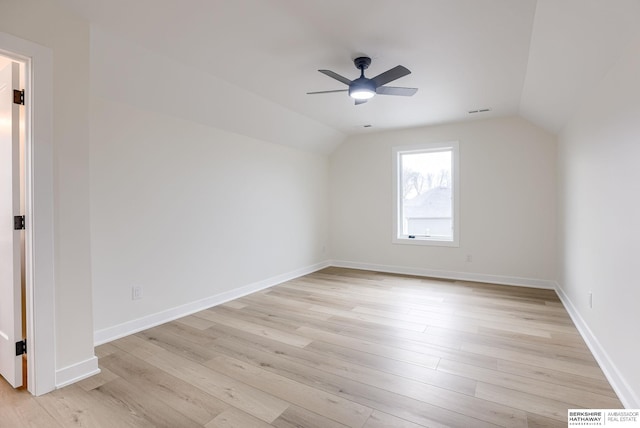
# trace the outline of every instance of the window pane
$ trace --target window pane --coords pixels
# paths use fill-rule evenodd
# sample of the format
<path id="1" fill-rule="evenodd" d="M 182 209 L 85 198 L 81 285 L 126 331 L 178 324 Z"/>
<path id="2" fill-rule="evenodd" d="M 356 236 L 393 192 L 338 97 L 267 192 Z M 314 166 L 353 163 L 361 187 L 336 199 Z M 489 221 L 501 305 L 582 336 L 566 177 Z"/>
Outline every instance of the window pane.
<path id="1" fill-rule="evenodd" d="M 401 235 L 413 235 L 417 237 L 428 237 L 440 239 L 453 239 L 452 168 L 452 150 L 443 151 L 431 151 L 402 153 L 400 158 L 401 174 L 401 203 L 402 223 L 400 229 Z"/>

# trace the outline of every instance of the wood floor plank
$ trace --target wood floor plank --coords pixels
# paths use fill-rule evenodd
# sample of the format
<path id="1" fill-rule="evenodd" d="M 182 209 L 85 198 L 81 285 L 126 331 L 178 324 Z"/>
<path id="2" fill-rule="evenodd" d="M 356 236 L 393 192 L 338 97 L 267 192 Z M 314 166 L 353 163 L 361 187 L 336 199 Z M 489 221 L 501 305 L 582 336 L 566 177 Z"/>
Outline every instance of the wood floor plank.
<path id="1" fill-rule="evenodd" d="M 253 308 L 253 306 L 248 306 L 241 310 L 231 310 L 224 308 L 215 308 L 216 314 L 244 321 L 262 326 L 264 328 L 268 328 L 277 331 L 295 336 L 297 333 L 297 323 L 293 323 L 288 319 L 272 315 L 272 311 L 264 312 Z M 301 344 L 294 343 L 290 343 L 299 346 Z"/>
<path id="2" fill-rule="evenodd" d="M 304 337 L 285 332 L 275 329 L 262 326 L 258 324 L 230 317 L 230 316 L 221 315 L 211 310 L 205 310 L 196 314 L 196 316 L 221 324 L 247 331 L 257 335 L 259 335 L 283 342 L 295 346 L 304 347 L 312 341 Z"/>
<path id="3" fill-rule="evenodd" d="M 247 305 L 239 300 L 233 300 L 235 301 L 230 301 L 226 302 L 223 304 L 219 305 L 219 307 L 226 307 L 234 309 L 241 309 L 245 307 Z"/>
<path id="4" fill-rule="evenodd" d="M 177 323 L 182 324 L 199 330 L 203 330 L 209 327 L 212 323 L 212 322 L 194 315 L 190 315 L 174 321 Z"/>
<path id="5" fill-rule="evenodd" d="M 370 306 L 356 306 L 352 311 L 358 314 L 365 314 L 376 317 L 380 320 L 390 319 L 423 325 L 433 313 L 424 311 L 418 312 L 414 312 L 405 308 L 405 311 L 400 311 L 393 308 L 389 309 L 373 308 Z M 418 331 L 424 331 L 424 327 L 423 329 Z"/>
<path id="6" fill-rule="evenodd" d="M 623 404 L 616 398 L 599 394 L 585 389 L 554 384 L 509 373 L 464 364 L 443 359 L 438 366 L 438 370 L 468 378 L 474 379 L 481 382 L 514 390 L 571 404 L 578 408 L 596 408 L 600 406 L 607 408 L 620 408 Z"/>
<path id="7" fill-rule="evenodd" d="M 347 428 L 347 426 L 321 415 L 309 411 L 305 409 L 292 404 L 270 425 L 279 428 Z"/>
<path id="8" fill-rule="evenodd" d="M 286 283 L 277 289 L 268 293 L 287 297 L 307 303 L 346 310 L 352 310 L 356 301 L 358 304 L 369 303 L 367 304 L 404 306 L 405 308 L 426 309 L 432 309 L 441 305 L 443 298 L 439 296 L 433 296 L 428 294 L 422 293 L 421 299 L 411 295 L 403 295 L 393 291 L 389 291 L 384 294 L 376 293 L 378 294 L 368 293 L 361 289 L 347 288 L 349 289 L 332 287 L 329 281 L 326 287 L 319 287 L 317 283 L 313 282 L 298 282 L 296 283 Z"/>
<path id="9" fill-rule="evenodd" d="M 200 428 L 201 424 L 193 420 L 189 415 L 177 412 L 163 402 L 156 399 L 134 383 L 128 382 L 124 379 L 118 378 L 98 387 L 93 391 L 98 391 L 103 396 L 108 396 L 114 401 L 120 402 L 131 413 L 140 415 L 146 420 L 150 422 L 152 426 L 159 428 L 172 428 L 176 427 L 187 428 Z"/>
<path id="10" fill-rule="evenodd" d="M 353 309 L 354 304 L 347 299 L 342 300 L 333 295 L 326 295 L 322 293 L 313 294 L 294 288 L 279 287 L 268 291 L 269 295 L 275 296 L 288 299 L 297 302 L 302 305 L 322 305 L 328 307 L 349 310 Z"/>
<path id="11" fill-rule="evenodd" d="M 118 348 L 109 343 L 106 343 L 95 348 L 95 353 L 98 358 L 101 358 L 106 356 L 110 354 L 110 353 L 117 352 Z"/>
<path id="12" fill-rule="evenodd" d="M 551 322 L 555 325 L 571 326 L 572 322 L 570 316 L 563 310 L 552 310 L 546 305 L 537 305 L 526 308 L 521 307 L 516 309 L 504 304 L 495 305 L 496 299 L 494 299 L 494 305 L 479 305 L 475 302 L 465 303 L 459 302 L 454 306 L 452 306 L 453 313 L 481 319 L 493 319 L 497 318 L 524 321 L 542 321 Z"/>
<path id="13" fill-rule="evenodd" d="M 118 378 L 118 376 L 105 367 L 100 367 L 100 373 L 89 378 L 84 379 L 76 384 L 79 387 L 87 391 L 94 389 L 114 379 Z"/>
<path id="14" fill-rule="evenodd" d="M 462 349 L 468 352 L 489 356 L 490 355 L 500 355 L 500 359 L 534 365 L 545 368 L 597 379 L 601 378 L 602 372 L 600 368 L 595 364 L 589 364 L 582 362 L 560 360 L 556 358 L 544 357 L 537 355 L 532 355 L 527 352 L 511 350 L 507 350 L 499 347 L 474 343 L 475 344 L 464 344 Z"/>
<path id="15" fill-rule="evenodd" d="M 37 399 L 29 394 L 24 388 L 14 389 L 6 382 L 4 378 L 0 377 L 0 426 L 5 427 L 19 427 L 38 428 L 43 427 L 62 428 L 65 426 L 44 408 L 41 405 Z"/>
<path id="16" fill-rule="evenodd" d="M 231 406 L 187 382 L 163 371 L 130 354 L 121 351 L 104 358 L 99 362 L 102 368 L 108 367 L 116 374 L 127 381 L 143 389 L 145 394 L 149 396 L 180 413 L 189 417 L 201 424 L 205 424 Z"/>
<path id="17" fill-rule="evenodd" d="M 319 305 L 313 305 L 308 309 L 311 311 L 324 313 L 345 318 L 368 322 L 396 328 L 419 332 L 423 332 L 427 328 L 426 319 L 419 322 L 417 320 L 413 321 L 402 320 L 385 316 L 381 316 L 379 312 L 375 315 L 367 313 L 364 311 L 357 312 L 357 307 L 349 311 L 321 306 Z"/>
<path id="18" fill-rule="evenodd" d="M 302 326 L 298 330 L 299 333 L 309 338 L 311 342 L 319 341 L 333 344 L 380 356 L 420 365 L 430 368 L 436 368 L 439 360 L 439 357 L 409 350 L 382 345 L 367 341 L 332 333 L 309 327 Z"/>
<path id="19" fill-rule="evenodd" d="M 325 320 L 331 317 L 331 315 L 314 312 L 309 312 L 308 308 L 313 305 L 302 304 L 298 304 L 288 299 L 269 294 L 255 295 L 255 294 L 242 297 L 243 302 L 246 302 L 248 307 L 268 308 L 271 310 L 280 310 L 288 312 L 292 312 L 302 317 Z"/>
<path id="20" fill-rule="evenodd" d="M 429 367 L 434 368 L 440 358 L 447 358 L 457 361 L 465 362 L 491 368 L 496 367 L 498 359 L 484 354 L 478 354 L 461 350 L 439 347 L 398 339 L 391 341 L 392 345 L 387 345 L 387 340 L 383 337 L 372 338 L 368 340 L 361 339 L 361 335 L 348 328 L 343 329 L 340 335 L 320 329 L 303 326 L 297 330 L 301 333 L 315 340 L 307 348 L 322 347 L 326 344 L 336 345 L 358 351 Z"/>
<path id="21" fill-rule="evenodd" d="M 476 392 L 476 397 L 522 410 L 562 422 L 566 422 L 567 414 L 567 408 L 574 408 L 567 403 L 531 394 L 519 392 L 514 390 L 480 382 L 477 387 Z"/>
<path id="22" fill-rule="evenodd" d="M 154 424 L 139 413 L 132 410 L 129 404 L 106 394 L 101 393 L 98 388 L 87 392 L 75 385 L 71 385 L 63 390 L 57 390 L 38 398 L 38 403 L 64 427 L 85 427 L 108 428 L 116 426 L 126 428 L 153 428 Z"/>
<path id="23" fill-rule="evenodd" d="M 206 428 L 245 428 L 249 427 L 256 428 L 270 428 L 272 425 L 252 416 L 233 407 L 230 407 L 205 425 L 203 426 Z"/>
<path id="24" fill-rule="evenodd" d="M 313 412 L 327 415 L 334 420 L 350 427 L 361 427 L 372 412 L 372 409 L 329 393 L 314 388 L 286 377 L 252 365 L 231 357 L 222 354 L 205 364 L 215 370 L 240 380 L 247 384 L 301 407 L 305 408 Z"/>
<path id="25" fill-rule="evenodd" d="M 352 318 L 347 319 L 332 315 L 328 315 L 323 319 L 312 316 L 317 313 L 312 311 L 300 312 L 292 305 L 287 308 L 276 308 L 252 304 L 243 309 L 244 313 L 259 314 L 270 318 L 286 320 L 291 326 L 309 326 L 340 334 L 349 335 L 367 340 L 378 341 L 396 346 L 403 343 L 405 348 L 412 348 L 408 344 L 414 342 L 423 343 L 429 345 L 443 346 L 447 348 L 458 348 L 462 347 L 462 341 L 440 335 L 436 336 L 414 331 L 395 328 L 381 324 L 373 324 L 366 322 L 360 322 Z"/>
<path id="26" fill-rule="evenodd" d="M 527 418 L 528 428 L 567 428 L 567 422 L 549 418 L 533 413 L 528 413 Z"/>
<path id="27" fill-rule="evenodd" d="M 251 387 L 237 380 L 219 373 L 209 368 L 180 356 L 171 353 L 156 345 L 135 336 L 130 336 L 117 341 L 117 346 L 124 350 L 173 376 L 177 377 L 210 394 L 217 398 L 266 422 L 270 422 L 277 418 L 287 407 L 288 403 L 273 396 Z"/>
<path id="28" fill-rule="evenodd" d="M 363 428 L 421 428 L 425 425 L 419 425 L 382 412 L 374 411 L 370 417 L 365 424 Z"/>
<path id="29" fill-rule="evenodd" d="M 214 354 L 210 350 L 207 342 L 202 335 L 190 334 L 188 326 L 181 326 L 177 323 L 168 323 L 160 327 L 155 327 L 145 331 L 138 333 L 138 336 L 170 352 L 184 357 L 197 362 L 205 362 L 212 358 Z"/>
<path id="30" fill-rule="evenodd" d="M 493 331 L 480 330 L 479 334 L 471 335 L 460 334 L 456 335 L 462 349 L 462 344 L 475 343 L 494 346 L 512 350 L 517 350 L 537 355 L 561 359 L 582 361 L 588 364 L 596 364 L 595 359 L 586 346 L 573 345 L 569 345 L 565 342 L 557 341 L 552 338 L 538 338 L 528 335 L 497 334 Z M 451 337 L 451 332 L 448 332 L 447 337 Z M 430 330 L 428 334 L 435 333 Z"/>
<path id="31" fill-rule="evenodd" d="M 558 385 L 584 389 L 597 394 L 618 399 L 617 396 L 607 381 L 603 374 L 597 378 L 587 377 L 557 370 L 554 370 L 514 361 L 499 360 L 497 366 L 498 371 L 510 373 L 539 380 Z"/>

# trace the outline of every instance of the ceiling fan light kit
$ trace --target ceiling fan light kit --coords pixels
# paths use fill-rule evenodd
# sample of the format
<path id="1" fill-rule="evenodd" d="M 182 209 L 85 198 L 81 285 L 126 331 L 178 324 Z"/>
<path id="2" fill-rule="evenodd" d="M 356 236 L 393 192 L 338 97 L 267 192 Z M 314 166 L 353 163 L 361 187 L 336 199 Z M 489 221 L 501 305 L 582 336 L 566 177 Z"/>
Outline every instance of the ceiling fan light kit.
<path id="1" fill-rule="evenodd" d="M 360 71 L 360 77 L 354 80 L 350 80 L 330 70 L 317 70 L 320 72 L 349 86 L 348 90 L 336 90 L 312 92 L 306 94 L 319 94 L 341 92 L 348 92 L 349 96 L 355 99 L 355 104 L 358 105 L 366 102 L 377 94 L 383 95 L 412 96 L 417 92 L 418 88 L 392 87 L 383 86 L 383 85 L 412 73 L 406 68 L 399 65 L 373 78 L 366 78 L 363 71 L 368 68 L 372 60 L 368 57 L 359 57 L 354 60 L 354 64 Z"/>
<path id="2" fill-rule="evenodd" d="M 349 96 L 355 99 L 366 100 L 372 98 L 376 93 L 375 86 L 372 82 L 367 79 L 360 78 L 353 81 L 349 88 Z"/>

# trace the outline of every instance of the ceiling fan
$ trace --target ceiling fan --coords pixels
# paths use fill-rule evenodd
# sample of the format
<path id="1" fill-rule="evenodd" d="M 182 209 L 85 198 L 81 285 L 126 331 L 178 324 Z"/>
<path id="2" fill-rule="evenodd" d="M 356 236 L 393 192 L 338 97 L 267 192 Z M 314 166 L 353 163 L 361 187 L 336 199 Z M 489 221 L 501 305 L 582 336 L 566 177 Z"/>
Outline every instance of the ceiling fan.
<path id="1" fill-rule="evenodd" d="M 363 71 L 368 68 L 371 63 L 371 58 L 367 57 L 359 57 L 353 60 L 355 65 L 360 71 L 360 77 L 354 80 L 350 80 L 330 70 L 317 70 L 320 72 L 349 86 L 349 89 L 311 92 L 306 94 L 319 94 L 341 92 L 348 92 L 350 97 L 355 98 L 355 105 L 366 103 L 368 99 L 372 98 L 376 94 L 384 95 L 411 96 L 417 92 L 417 88 L 396 87 L 382 86 L 388 83 L 412 73 L 403 66 L 399 65 L 372 78 L 366 78 Z"/>

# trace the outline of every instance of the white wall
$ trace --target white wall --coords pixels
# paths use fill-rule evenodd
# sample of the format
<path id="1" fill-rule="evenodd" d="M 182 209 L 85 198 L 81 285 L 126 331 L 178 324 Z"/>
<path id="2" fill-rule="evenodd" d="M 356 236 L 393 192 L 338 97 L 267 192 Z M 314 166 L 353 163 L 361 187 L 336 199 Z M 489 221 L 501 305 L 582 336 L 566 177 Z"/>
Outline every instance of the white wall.
<path id="1" fill-rule="evenodd" d="M 106 31 L 92 31 L 91 162 L 91 247 L 94 294 L 94 321 L 98 342 L 140 327 L 160 313 L 265 280 L 316 266 L 327 258 L 328 192 L 328 159 L 326 155 L 274 144 L 220 129 L 215 122 L 218 118 L 207 119 L 206 112 L 213 114 L 223 108 L 228 99 L 205 90 L 199 93 L 197 83 L 201 76 L 215 86 L 219 81 L 139 47 L 128 45 Z M 116 80 L 104 69 L 114 62 L 134 70 L 131 76 L 122 71 Z M 175 98 L 176 90 L 186 84 L 192 89 L 183 102 Z M 132 285 L 143 286 L 144 298 L 133 301 L 131 292 Z M 230 113 L 240 116 L 244 113 L 229 102 Z M 127 97 L 129 88 L 136 96 Z M 238 92 L 240 98 L 248 95 Z"/>
<path id="2" fill-rule="evenodd" d="M 637 331 L 640 324 L 640 285 L 636 268 L 637 258 L 640 253 L 640 169 L 638 163 L 640 156 L 640 88 L 638 81 L 640 74 L 640 38 L 636 38 L 622 57 L 599 84 L 585 98 L 581 109 L 566 126 L 559 138 L 559 258 L 561 268 L 559 278 L 560 292 L 582 331 L 626 406 L 640 408 L 640 342 Z M 593 308 L 589 308 L 589 292 L 593 292 Z"/>
<path id="3" fill-rule="evenodd" d="M 47 0 L 26 0 L 18 2 L 2 2 L 0 17 L 0 31 L 25 39 L 49 48 L 53 51 L 54 70 L 53 97 L 54 214 L 55 304 L 55 366 L 58 372 L 64 369 L 93 359 L 93 345 L 89 218 L 89 122 L 88 118 L 89 90 L 89 30 L 88 23 L 68 13 L 55 2 Z M 35 307 L 36 311 L 46 309 Z"/>
<path id="4" fill-rule="evenodd" d="M 522 119 L 513 117 L 478 121 L 350 137 L 332 154 L 330 171 L 332 203 L 330 228 L 333 258 L 348 265 L 459 278 L 467 278 L 525 285 L 552 286 L 555 275 L 555 213 L 556 145 L 554 137 Z M 424 142 L 445 142 L 455 140 L 460 142 L 460 248 L 392 244 L 392 147 Z M 466 255 L 472 255 L 472 262 L 466 262 Z"/>

